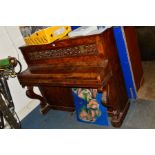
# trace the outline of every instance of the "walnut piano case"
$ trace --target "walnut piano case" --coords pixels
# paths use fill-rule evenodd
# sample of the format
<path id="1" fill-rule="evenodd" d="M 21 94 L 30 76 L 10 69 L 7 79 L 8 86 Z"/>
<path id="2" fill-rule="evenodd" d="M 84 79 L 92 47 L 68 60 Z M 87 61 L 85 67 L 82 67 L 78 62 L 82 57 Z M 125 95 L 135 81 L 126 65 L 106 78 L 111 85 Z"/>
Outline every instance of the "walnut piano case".
<path id="1" fill-rule="evenodd" d="M 71 88 L 77 87 L 90 88 L 96 88 L 100 92 L 107 92 L 108 102 L 102 103 L 108 108 L 108 112 L 111 117 L 111 121 L 113 126 L 117 127 L 121 126 L 129 106 L 128 98 L 126 92 L 117 52 L 113 34 L 112 29 L 108 29 L 102 34 L 86 36 L 69 39 L 61 40 L 54 43 L 45 45 L 41 45 L 25 46 L 20 48 L 21 51 L 28 65 L 28 68 L 20 74 L 18 76 L 19 82 L 24 88 L 26 85 L 28 89 L 26 93 L 30 98 L 35 98 L 41 100 L 41 109 L 42 113 L 46 113 L 50 108 L 54 109 L 70 111 L 74 111 L 74 106 Z M 33 86 L 36 86 L 40 89 L 42 96 L 35 94 L 33 90 Z"/>

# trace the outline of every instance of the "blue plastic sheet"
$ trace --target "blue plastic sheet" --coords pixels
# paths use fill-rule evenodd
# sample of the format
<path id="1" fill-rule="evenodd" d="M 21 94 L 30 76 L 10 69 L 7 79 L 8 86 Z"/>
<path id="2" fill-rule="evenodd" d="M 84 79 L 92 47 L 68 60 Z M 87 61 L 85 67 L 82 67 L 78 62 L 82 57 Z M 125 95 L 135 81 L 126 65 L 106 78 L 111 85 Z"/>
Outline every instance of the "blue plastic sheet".
<path id="1" fill-rule="evenodd" d="M 81 26 L 71 26 L 71 29 L 74 30 L 80 27 Z"/>
<path id="2" fill-rule="evenodd" d="M 117 50 L 120 62 L 123 74 L 124 79 L 127 92 L 129 98 L 132 99 L 136 99 L 137 95 L 136 93 L 136 89 L 134 85 L 134 80 L 132 76 L 132 68 L 130 66 L 130 58 L 128 56 L 128 50 L 126 46 L 126 42 L 124 41 L 126 41 L 124 37 L 122 27 L 120 26 L 115 26 L 113 29 L 115 39 L 117 48 Z"/>

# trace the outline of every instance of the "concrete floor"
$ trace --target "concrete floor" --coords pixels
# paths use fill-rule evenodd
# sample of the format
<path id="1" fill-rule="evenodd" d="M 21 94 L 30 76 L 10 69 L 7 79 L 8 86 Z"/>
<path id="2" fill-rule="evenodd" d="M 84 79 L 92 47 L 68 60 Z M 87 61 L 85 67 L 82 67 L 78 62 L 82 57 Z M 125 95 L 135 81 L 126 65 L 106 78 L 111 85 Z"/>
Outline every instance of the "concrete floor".
<path id="1" fill-rule="evenodd" d="M 145 61 L 141 64 L 143 64 L 144 76 L 144 83 L 143 85 L 138 92 L 138 96 L 140 99 L 151 100 L 155 100 L 155 61 Z"/>

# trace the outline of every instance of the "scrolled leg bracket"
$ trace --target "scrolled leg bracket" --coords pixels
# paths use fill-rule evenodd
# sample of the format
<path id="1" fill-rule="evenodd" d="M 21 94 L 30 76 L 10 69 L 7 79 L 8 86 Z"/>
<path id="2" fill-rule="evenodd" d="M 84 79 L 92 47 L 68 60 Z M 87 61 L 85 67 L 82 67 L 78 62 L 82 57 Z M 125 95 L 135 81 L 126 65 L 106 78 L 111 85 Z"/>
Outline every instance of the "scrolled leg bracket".
<path id="1" fill-rule="evenodd" d="M 47 103 L 45 98 L 35 93 L 33 89 L 33 86 L 27 86 L 27 89 L 26 94 L 29 98 L 33 99 L 37 99 L 40 100 L 40 104 L 41 108 L 40 110 L 42 114 L 43 114 L 47 113 L 50 109 L 50 105 Z"/>

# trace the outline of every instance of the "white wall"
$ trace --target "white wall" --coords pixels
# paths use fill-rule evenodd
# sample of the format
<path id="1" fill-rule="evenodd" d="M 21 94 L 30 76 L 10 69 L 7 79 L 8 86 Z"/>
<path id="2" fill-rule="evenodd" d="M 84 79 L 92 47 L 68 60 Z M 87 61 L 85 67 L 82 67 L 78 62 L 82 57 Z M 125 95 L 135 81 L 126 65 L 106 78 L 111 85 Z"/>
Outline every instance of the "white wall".
<path id="1" fill-rule="evenodd" d="M 23 70 L 27 68 L 27 64 L 26 64 L 20 51 L 18 48 L 23 45 L 25 44 L 21 34 L 18 26 L 0 26 L 0 59 L 5 58 L 9 56 L 12 56 L 18 58 L 22 65 Z M 26 89 L 25 88 L 23 89 L 19 83 L 17 78 L 9 78 L 8 82 L 9 86 L 12 96 L 15 105 L 16 111 L 17 112 L 18 112 L 24 107 L 32 100 L 28 98 L 25 93 Z"/>

